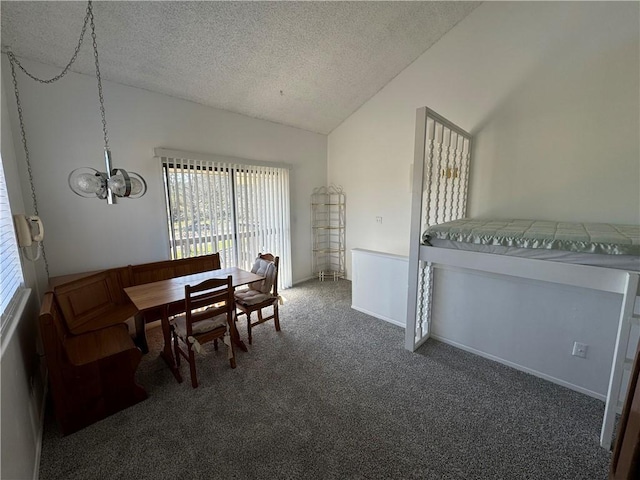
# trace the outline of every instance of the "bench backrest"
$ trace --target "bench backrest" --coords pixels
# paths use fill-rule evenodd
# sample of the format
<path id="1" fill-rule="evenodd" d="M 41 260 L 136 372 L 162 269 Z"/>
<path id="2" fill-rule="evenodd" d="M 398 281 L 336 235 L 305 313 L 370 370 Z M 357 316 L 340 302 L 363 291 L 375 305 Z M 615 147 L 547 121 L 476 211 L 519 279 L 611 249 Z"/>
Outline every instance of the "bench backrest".
<path id="1" fill-rule="evenodd" d="M 214 254 L 175 260 L 170 260 L 129 266 L 132 285 L 137 285 L 154 282 L 187 275 L 220 269 L 220 261 L 219 252 Z"/>
<path id="2" fill-rule="evenodd" d="M 44 352 L 46 356 L 52 355 L 56 358 L 62 352 L 64 343 L 69 332 L 63 319 L 63 315 L 58 305 L 52 292 L 46 292 L 41 307 L 39 318 L 41 335 L 43 343 Z"/>
<path id="3" fill-rule="evenodd" d="M 59 286 L 54 289 L 55 296 L 69 331 L 73 334 L 79 334 L 113 324 L 123 322 L 137 311 L 125 296 L 117 269 L 111 269 L 91 275 Z"/>

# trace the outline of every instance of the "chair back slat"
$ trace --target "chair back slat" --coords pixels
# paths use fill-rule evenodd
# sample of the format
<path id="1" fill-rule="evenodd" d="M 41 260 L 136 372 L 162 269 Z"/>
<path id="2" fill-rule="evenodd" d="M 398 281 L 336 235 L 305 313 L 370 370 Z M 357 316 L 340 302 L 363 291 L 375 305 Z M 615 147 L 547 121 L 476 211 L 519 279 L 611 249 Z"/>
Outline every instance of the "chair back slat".
<path id="1" fill-rule="evenodd" d="M 225 301 L 227 297 L 226 282 L 225 279 L 222 289 L 217 291 L 210 291 L 200 294 L 193 294 L 192 290 L 190 294 L 187 290 L 185 298 L 187 301 L 186 305 L 187 311 L 191 310 L 191 311 Z"/>
<path id="2" fill-rule="evenodd" d="M 191 334 L 192 323 L 211 318 L 221 313 L 225 313 L 234 306 L 232 279 L 230 274 L 226 279 L 209 279 L 195 285 L 185 285 L 185 305 L 187 332 Z M 202 311 L 205 307 L 210 307 Z"/>

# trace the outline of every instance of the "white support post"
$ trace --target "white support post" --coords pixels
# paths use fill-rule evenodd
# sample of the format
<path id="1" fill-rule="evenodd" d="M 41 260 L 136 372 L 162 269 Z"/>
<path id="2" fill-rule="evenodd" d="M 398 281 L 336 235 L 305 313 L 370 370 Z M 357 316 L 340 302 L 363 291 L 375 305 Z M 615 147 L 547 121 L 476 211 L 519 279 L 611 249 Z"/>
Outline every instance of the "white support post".
<path id="1" fill-rule="evenodd" d="M 616 413 L 624 369 L 624 362 L 625 362 L 634 310 L 635 299 L 638 294 L 639 279 L 640 275 L 636 273 L 627 273 L 626 283 L 622 302 L 617 335 L 609 383 L 604 416 L 600 439 L 600 444 L 603 448 L 610 449 L 611 445 Z"/>
<path id="2" fill-rule="evenodd" d="M 429 324 L 431 320 L 431 290 L 433 286 L 432 269 L 427 265 L 427 278 L 424 269 L 419 279 L 420 261 L 429 261 L 420 256 L 421 244 L 421 232 L 426 226 L 456 219 L 466 211 L 466 201 L 471 138 L 470 134 L 427 107 L 417 109 L 412 190 L 412 200 L 407 311 L 405 346 L 408 350 L 414 351 L 429 338 Z M 425 307 L 425 294 L 428 300 Z M 425 285 L 429 292 L 424 291 Z"/>
<path id="3" fill-rule="evenodd" d="M 417 308 L 420 237 L 424 167 L 425 144 L 426 138 L 426 123 L 427 109 L 423 107 L 418 109 L 416 113 L 415 147 L 412 184 L 412 206 L 410 239 L 410 249 L 408 273 L 407 319 L 405 330 L 405 349 L 412 351 L 416 350 L 416 320 Z"/>

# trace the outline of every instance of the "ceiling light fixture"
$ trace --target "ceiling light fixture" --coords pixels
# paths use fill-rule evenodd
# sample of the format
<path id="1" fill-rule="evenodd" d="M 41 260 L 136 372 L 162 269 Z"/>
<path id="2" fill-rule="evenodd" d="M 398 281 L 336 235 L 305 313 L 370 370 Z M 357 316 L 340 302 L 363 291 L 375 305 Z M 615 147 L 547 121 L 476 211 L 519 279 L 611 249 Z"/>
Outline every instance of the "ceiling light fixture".
<path id="1" fill-rule="evenodd" d="M 106 171 L 102 172 L 90 167 L 83 167 L 73 170 L 68 177 L 68 183 L 72 191 L 81 197 L 106 199 L 108 204 L 116 204 L 116 197 L 138 198 L 146 194 L 147 186 L 145 180 L 139 174 L 119 168 L 113 168 L 108 136 L 99 62 L 92 2 L 89 0 L 80 37 L 72 58 L 60 74 L 50 79 L 44 80 L 36 77 L 27 71 L 19 62 L 11 51 L 6 52 L 10 61 L 24 147 L 30 175 L 31 171 L 22 111 L 15 72 L 15 64 L 31 78 L 41 83 L 47 84 L 55 82 L 64 76 L 75 61 L 82 44 L 87 25 L 90 24 L 92 37 L 101 116 L 102 120 L 104 143 L 104 156 Z"/>

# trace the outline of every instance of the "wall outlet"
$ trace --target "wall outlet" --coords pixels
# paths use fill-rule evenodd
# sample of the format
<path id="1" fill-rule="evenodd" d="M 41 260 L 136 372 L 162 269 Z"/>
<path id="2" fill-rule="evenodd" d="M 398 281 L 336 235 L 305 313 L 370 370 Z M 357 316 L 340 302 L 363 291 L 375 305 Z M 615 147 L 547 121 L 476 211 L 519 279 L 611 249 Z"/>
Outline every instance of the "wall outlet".
<path id="1" fill-rule="evenodd" d="M 571 355 L 576 356 L 582 358 L 586 358 L 588 347 L 588 345 L 582 343 L 576 342 L 574 342 L 573 350 Z"/>
<path id="2" fill-rule="evenodd" d="M 382 224 L 382 217 L 380 216 L 376 216 L 376 223 Z"/>

